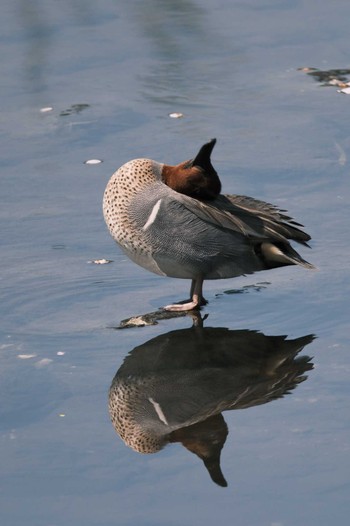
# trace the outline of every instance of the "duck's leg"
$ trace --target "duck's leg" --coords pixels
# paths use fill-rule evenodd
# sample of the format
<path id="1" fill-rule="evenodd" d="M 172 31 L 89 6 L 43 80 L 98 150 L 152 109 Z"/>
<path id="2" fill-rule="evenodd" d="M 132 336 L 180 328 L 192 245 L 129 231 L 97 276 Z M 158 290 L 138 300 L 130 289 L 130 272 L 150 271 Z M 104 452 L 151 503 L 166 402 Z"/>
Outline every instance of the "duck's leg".
<path id="1" fill-rule="evenodd" d="M 190 298 L 194 299 L 195 294 L 198 298 L 198 305 L 201 306 L 205 305 L 209 302 L 203 297 L 203 282 L 204 282 L 203 278 L 198 278 L 196 279 L 192 279 L 190 293 Z"/>
<path id="2" fill-rule="evenodd" d="M 192 279 L 190 294 L 190 300 L 182 303 L 173 304 L 165 306 L 164 309 L 170 311 L 185 311 L 192 310 L 198 308 L 203 305 L 207 304 L 207 300 L 203 296 L 202 292 L 203 284 L 203 278 Z"/>

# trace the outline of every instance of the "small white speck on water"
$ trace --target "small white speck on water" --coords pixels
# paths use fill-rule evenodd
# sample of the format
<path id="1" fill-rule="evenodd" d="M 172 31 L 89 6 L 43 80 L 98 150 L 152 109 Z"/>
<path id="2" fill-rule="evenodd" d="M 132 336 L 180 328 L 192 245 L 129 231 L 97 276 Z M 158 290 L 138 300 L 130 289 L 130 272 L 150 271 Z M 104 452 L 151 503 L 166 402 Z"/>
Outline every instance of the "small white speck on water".
<path id="1" fill-rule="evenodd" d="M 38 368 L 41 368 L 46 366 L 52 362 L 53 360 L 48 358 L 44 358 L 40 360 L 34 365 Z"/>
<path id="2" fill-rule="evenodd" d="M 101 265 L 106 264 L 113 262 L 113 260 L 101 259 L 96 259 L 98 260 L 92 260 L 87 262 L 89 263 Z"/>
<path id="3" fill-rule="evenodd" d="M 300 67 L 296 69 L 298 69 L 298 71 L 309 72 L 314 71 L 317 69 L 313 67 Z"/>
<path id="4" fill-rule="evenodd" d="M 18 357 L 19 359 L 23 359 L 23 360 L 32 358 L 36 357 L 36 354 L 19 354 Z"/>
<path id="5" fill-rule="evenodd" d="M 98 159 L 91 159 L 84 161 L 84 164 L 93 165 L 99 164 L 103 162 L 102 160 Z"/>
<path id="6" fill-rule="evenodd" d="M 65 355 L 65 352 L 61 351 L 58 351 L 57 354 L 58 356 L 62 356 Z"/>
<path id="7" fill-rule="evenodd" d="M 0 346 L 0 350 L 8 349 L 9 348 L 13 348 L 14 346 L 14 344 L 1 344 Z M 8 338 L 10 337 L 9 335 Z"/>
<path id="8" fill-rule="evenodd" d="M 174 113 L 170 113 L 169 116 L 170 118 L 174 118 L 175 119 L 183 117 L 183 114 L 179 112 L 172 112 Z"/>
<path id="9" fill-rule="evenodd" d="M 67 416 L 63 413 L 60 413 L 58 416 L 63 418 L 63 417 Z"/>
<path id="10" fill-rule="evenodd" d="M 42 113 L 45 113 L 53 111 L 53 107 L 51 107 L 47 106 L 49 107 L 44 107 L 40 109 L 41 114 Z"/>
<path id="11" fill-rule="evenodd" d="M 343 166 L 346 164 L 347 158 L 346 153 L 342 147 L 339 143 L 335 142 L 335 146 L 339 154 L 339 158 L 338 161 L 341 166 Z"/>
<path id="12" fill-rule="evenodd" d="M 328 83 L 329 85 L 334 86 L 342 87 L 343 88 L 347 86 L 348 84 L 341 80 L 337 79 L 331 79 Z"/>

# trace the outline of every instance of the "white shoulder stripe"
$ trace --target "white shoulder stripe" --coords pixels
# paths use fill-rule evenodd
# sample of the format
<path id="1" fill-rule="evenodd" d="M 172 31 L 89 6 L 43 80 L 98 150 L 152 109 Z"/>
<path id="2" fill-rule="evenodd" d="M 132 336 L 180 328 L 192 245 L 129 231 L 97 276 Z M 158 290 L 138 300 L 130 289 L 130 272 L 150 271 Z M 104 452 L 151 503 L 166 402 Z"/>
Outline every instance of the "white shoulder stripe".
<path id="1" fill-rule="evenodd" d="M 161 204 L 161 199 L 159 199 L 153 207 L 151 213 L 146 222 L 142 228 L 144 231 L 152 225 L 156 218 Z"/>
<path id="2" fill-rule="evenodd" d="M 158 417 L 164 424 L 168 425 L 168 423 L 164 414 L 159 403 L 155 402 L 150 396 L 148 399 L 152 404 L 156 412 Z"/>

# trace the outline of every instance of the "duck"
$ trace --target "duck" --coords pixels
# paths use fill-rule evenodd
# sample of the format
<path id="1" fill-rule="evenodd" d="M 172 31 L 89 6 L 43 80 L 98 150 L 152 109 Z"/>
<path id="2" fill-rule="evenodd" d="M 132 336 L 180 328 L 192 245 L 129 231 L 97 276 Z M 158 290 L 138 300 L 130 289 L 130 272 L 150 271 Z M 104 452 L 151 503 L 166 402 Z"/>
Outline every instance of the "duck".
<path id="1" fill-rule="evenodd" d="M 274 205 L 248 196 L 221 194 L 221 181 L 211 161 L 211 155 L 216 142 L 215 137 L 203 145 L 196 156 L 175 166 L 145 158 L 134 159 L 122 165 L 112 176 L 107 184 L 103 198 L 103 215 L 111 236 L 132 261 L 149 271 L 162 276 L 191 280 L 190 299 L 162 307 L 168 311 L 188 311 L 200 308 L 207 303 L 203 295 L 203 281 L 231 278 L 289 265 L 296 265 L 309 269 L 315 268 L 292 247 L 290 241 L 309 247 L 308 242 L 311 238 L 303 229 L 303 225 L 297 222 L 283 210 Z"/>

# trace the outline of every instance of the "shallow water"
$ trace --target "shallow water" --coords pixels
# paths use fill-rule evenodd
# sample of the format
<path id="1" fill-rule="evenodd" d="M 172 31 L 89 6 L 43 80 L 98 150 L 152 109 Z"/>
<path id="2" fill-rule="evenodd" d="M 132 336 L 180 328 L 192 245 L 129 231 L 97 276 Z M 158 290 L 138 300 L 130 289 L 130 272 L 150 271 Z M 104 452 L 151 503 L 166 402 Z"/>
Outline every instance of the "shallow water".
<path id="1" fill-rule="evenodd" d="M 349 290 L 349 166 L 350 138 L 348 128 L 349 95 L 339 94 L 335 86 L 324 87 L 298 68 L 310 65 L 323 70 L 347 68 L 349 2 L 233 1 L 135 1 L 68 2 L 4 0 L 1 19 L 1 141 L 0 216 L 2 237 L 1 278 L 0 408 L 1 466 L 0 521 L 9 526 L 134 525 L 227 524 L 280 526 L 346 524 L 349 515 L 350 463 L 348 403 L 350 362 L 348 350 Z M 312 236 L 312 250 L 300 249 L 303 256 L 318 267 L 316 273 L 298 268 L 286 268 L 233 280 L 205 282 L 205 328 L 258 331 L 267 336 L 287 335 L 290 341 L 314 333 L 317 337 L 299 355 L 312 357 L 314 367 L 291 393 L 268 403 L 222 413 L 229 431 L 221 456 L 221 467 L 229 487 L 223 489 L 211 481 L 200 459 L 175 442 L 154 455 L 142 455 L 128 448 L 115 432 L 108 416 L 108 392 L 113 379 L 129 352 L 157 338 L 169 342 L 194 323 L 190 317 L 176 317 L 141 329 L 113 330 L 124 318 L 153 311 L 188 294 L 189 283 L 152 275 L 128 261 L 110 239 L 102 218 L 101 203 L 104 188 L 112 172 L 129 159 L 145 156 L 173 164 L 193 156 L 209 137 L 219 138 L 212 157 L 226 192 L 249 194 L 288 209 Z M 100 266 L 90 262 L 103 257 L 114 262 Z M 95 158 L 104 162 L 87 166 L 84 161 Z M 183 112 L 183 118 L 169 118 L 171 112 Z"/>

